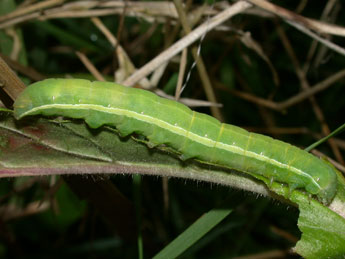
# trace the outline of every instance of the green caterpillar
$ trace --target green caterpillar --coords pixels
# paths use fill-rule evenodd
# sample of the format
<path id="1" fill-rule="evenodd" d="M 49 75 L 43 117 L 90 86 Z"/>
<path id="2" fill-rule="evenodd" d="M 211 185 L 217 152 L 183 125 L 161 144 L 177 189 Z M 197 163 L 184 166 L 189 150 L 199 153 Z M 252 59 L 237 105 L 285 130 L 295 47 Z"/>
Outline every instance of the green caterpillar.
<path id="1" fill-rule="evenodd" d="M 323 161 L 296 147 L 260 134 L 250 133 L 243 129 L 232 125 L 221 123 L 213 117 L 193 111 L 181 103 L 162 98 L 150 92 L 140 89 L 128 88 L 111 82 L 92 82 L 80 79 L 48 79 L 30 85 L 17 99 L 14 105 L 14 114 L 17 119 L 30 115 L 42 114 L 46 116 L 57 115 L 73 118 L 83 118 L 91 128 L 97 128 L 105 124 L 116 127 L 122 136 L 126 136 L 135 132 L 146 137 L 150 146 L 165 144 L 180 153 L 183 160 L 193 158 L 209 163 L 264 177 L 271 180 L 287 184 L 291 190 L 302 188 L 314 195 L 324 204 L 329 204 L 335 195 L 337 187 L 337 179 L 335 169 Z"/>

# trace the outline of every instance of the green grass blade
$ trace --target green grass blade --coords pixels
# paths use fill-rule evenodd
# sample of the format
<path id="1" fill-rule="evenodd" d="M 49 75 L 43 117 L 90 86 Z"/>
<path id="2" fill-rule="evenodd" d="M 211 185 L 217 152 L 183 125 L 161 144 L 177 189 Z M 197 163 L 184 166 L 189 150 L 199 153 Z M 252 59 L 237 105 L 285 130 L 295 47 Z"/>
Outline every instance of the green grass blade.
<path id="1" fill-rule="evenodd" d="M 212 229 L 232 212 L 232 209 L 226 208 L 214 208 L 205 214 L 196 221 L 187 229 L 182 233 L 174 240 L 163 249 L 156 255 L 152 258 L 157 259 L 176 258 L 184 252 Z"/>
<path id="2" fill-rule="evenodd" d="M 98 53 L 102 53 L 102 49 L 92 44 L 88 41 L 61 28 L 48 21 L 35 21 L 33 22 L 37 28 L 38 29 L 46 32 L 53 36 L 57 39 L 63 44 L 67 45 L 71 45 L 77 49 L 83 49 L 94 52 Z"/>
<path id="3" fill-rule="evenodd" d="M 332 133 L 316 142 L 305 149 L 308 152 L 316 147 L 326 141 L 330 138 L 342 132 L 345 128 L 345 124 L 343 124 L 343 125 L 339 127 L 335 130 Z"/>

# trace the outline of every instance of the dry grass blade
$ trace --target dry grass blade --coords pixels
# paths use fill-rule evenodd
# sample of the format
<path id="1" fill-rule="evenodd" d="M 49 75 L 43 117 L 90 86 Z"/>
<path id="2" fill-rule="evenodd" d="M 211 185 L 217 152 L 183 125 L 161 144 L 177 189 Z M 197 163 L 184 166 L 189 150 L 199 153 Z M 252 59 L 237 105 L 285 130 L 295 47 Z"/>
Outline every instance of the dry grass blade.
<path id="1" fill-rule="evenodd" d="M 193 43 L 201 37 L 205 32 L 210 30 L 224 22 L 231 17 L 237 14 L 242 12 L 252 5 L 244 1 L 239 1 L 227 9 L 223 11 L 217 15 L 213 17 L 208 21 L 199 26 L 194 30 L 171 46 L 145 65 L 124 81 L 123 84 L 128 85 L 132 85 L 134 84 L 157 68 L 162 64 L 168 61 L 177 54 L 181 52 L 185 48 Z"/>
<path id="2" fill-rule="evenodd" d="M 252 4 L 277 15 L 281 17 L 286 20 L 296 22 L 301 24 L 307 28 L 314 30 L 319 33 L 336 35 L 344 37 L 345 35 L 345 28 L 340 26 L 325 23 L 315 20 L 304 17 L 281 7 L 264 0 L 247 0 Z"/>

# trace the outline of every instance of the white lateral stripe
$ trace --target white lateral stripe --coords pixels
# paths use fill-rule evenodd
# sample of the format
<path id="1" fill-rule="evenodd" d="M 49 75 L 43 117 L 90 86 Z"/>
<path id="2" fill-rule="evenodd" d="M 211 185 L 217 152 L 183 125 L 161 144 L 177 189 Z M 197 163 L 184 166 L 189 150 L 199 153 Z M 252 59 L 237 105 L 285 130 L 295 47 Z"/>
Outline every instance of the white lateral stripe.
<path id="1" fill-rule="evenodd" d="M 102 105 L 90 104 L 48 104 L 33 108 L 25 113 L 21 114 L 20 118 L 31 114 L 37 111 L 45 109 L 53 108 L 68 109 L 81 109 L 85 110 L 88 109 L 100 111 L 107 113 L 125 116 L 149 123 L 152 123 L 173 133 L 185 137 L 188 131 L 176 125 L 173 125 L 162 120 L 140 113 L 133 111 L 112 107 L 106 107 Z M 246 156 L 257 159 L 261 161 L 265 161 L 270 163 L 281 168 L 288 169 L 292 170 L 299 175 L 302 175 L 308 178 L 320 189 L 321 188 L 314 178 L 308 174 L 297 168 L 289 166 L 276 160 L 260 154 L 251 151 L 245 150 L 237 146 L 220 142 L 218 140 L 217 144 L 217 148 L 223 149 L 223 150 L 242 155 L 245 153 Z M 187 137 L 203 145 L 210 147 L 214 147 L 216 141 L 210 139 L 196 134 L 191 132 L 189 132 Z"/>

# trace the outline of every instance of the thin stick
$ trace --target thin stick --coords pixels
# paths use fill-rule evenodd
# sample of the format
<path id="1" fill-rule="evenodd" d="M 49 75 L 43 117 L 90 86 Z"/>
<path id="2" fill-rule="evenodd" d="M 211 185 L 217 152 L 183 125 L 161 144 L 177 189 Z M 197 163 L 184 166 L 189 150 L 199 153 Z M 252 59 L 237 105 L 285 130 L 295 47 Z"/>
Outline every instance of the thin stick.
<path id="1" fill-rule="evenodd" d="M 287 23 L 299 30 L 301 31 L 322 44 L 332 50 L 344 56 L 345 56 L 345 49 L 337 45 L 329 40 L 323 38 L 314 33 L 306 28 L 300 24 L 296 22 L 292 21 L 287 21 Z"/>
<path id="2" fill-rule="evenodd" d="M 210 79 L 205 64 L 201 55 L 200 54 L 200 49 L 201 45 L 199 43 L 199 47 L 193 46 L 191 50 L 194 60 L 194 62 L 191 68 L 191 70 L 195 64 L 198 70 L 199 75 L 201 79 L 202 85 L 206 94 L 208 100 L 212 102 L 217 102 L 216 96 Z M 187 20 L 187 17 L 183 8 L 181 0 L 173 0 L 178 13 L 182 26 L 184 30 L 187 35 L 191 33 L 191 29 L 189 24 Z M 218 119 L 218 120 L 223 121 L 223 117 L 218 107 L 212 106 L 211 111 L 212 115 Z M 188 73 L 185 84 L 180 91 L 182 91 L 189 79 L 188 76 L 191 73 Z M 207 29 L 201 38 L 201 43 L 205 36 L 209 29 Z M 208 20 L 204 23 L 208 23 L 210 19 L 206 19 Z"/>
<path id="3" fill-rule="evenodd" d="M 11 19 L 15 17 L 22 16 L 29 13 L 39 10 L 39 11 L 46 8 L 59 5 L 63 3 L 66 0 L 46 0 L 48 1 L 38 2 L 38 3 L 27 6 L 24 7 L 26 8 L 18 8 L 11 12 L 2 16 L 0 16 L 0 22 L 6 21 Z"/>
<path id="4" fill-rule="evenodd" d="M 1 58 L 14 70 L 22 74 L 27 76 L 35 81 L 39 81 L 45 79 L 46 77 L 31 67 L 24 66 L 18 62 L 0 53 L 0 58 Z"/>
<path id="5" fill-rule="evenodd" d="M 249 2 L 256 6 L 257 6 L 265 10 L 275 14 L 279 16 L 285 20 L 293 21 L 303 25 L 304 26 L 320 33 L 331 34 L 341 36 L 345 36 L 345 28 L 343 27 L 338 26 L 321 22 L 308 18 L 302 16 L 293 12 L 264 0 L 246 0 Z"/>
<path id="6" fill-rule="evenodd" d="M 23 83 L 19 78 L 0 56 L 0 87 L 13 99 L 11 100 L 15 100 L 20 93 L 21 91 L 25 89 L 25 85 Z"/>
<path id="7" fill-rule="evenodd" d="M 183 82 L 185 72 L 187 61 L 187 48 L 185 48 L 182 52 L 181 58 L 180 61 L 179 71 L 178 80 L 175 92 L 175 100 L 177 100 L 180 98 L 181 90 Z"/>
<path id="8" fill-rule="evenodd" d="M 309 83 L 306 76 L 301 67 L 299 61 L 295 52 L 287 36 L 280 26 L 277 24 L 277 31 L 282 41 L 283 45 L 289 56 L 295 69 L 296 74 L 300 82 L 301 88 L 306 92 L 310 87 Z M 323 113 L 314 96 L 309 96 L 309 100 L 313 108 L 314 113 L 319 121 L 321 125 L 321 129 L 324 135 L 326 136 L 330 134 L 330 129 L 327 123 Z M 337 145 L 332 139 L 328 139 L 328 142 L 337 160 L 342 164 L 344 164 L 344 160 Z"/>
<path id="9" fill-rule="evenodd" d="M 207 31 L 212 29 L 221 24 L 227 20 L 231 17 L 237 14 L 242 12 L 252 6 L 250 4 L 244 1 L 239 1 L 220 13 L 209 20 L 202 24 L 190 33 L 183 38 L 178 41 L 153 59 L 137 71 L 122 83 L 129 86 L 133 85 L 141 79 L 149 74 L 158 67 L 162 64 L 166 62 L 179 53 L 185 48 L 193 43 L 201 37 Z"/>
<path id="10" fill-rule="evenodd" d="M 100 81 L 106 81 L 104 77 L 103 76 L 92 63 L 87 57 L 86 55 L 78 51 L 75 51 L 76 54 L 85 66 L 96 79 Z"/>
<path id="11" fill-rule="evenodd" d="M 98 17 L 92 17 L 91 20 L 94 24 L 104 35 L 113 47 L 116 48 L 116 52 L 118 60 L 120 65 L 126 69 L 125 73 L 131 74 L 134 70 L 135 72 L 135 68 L 132 62 L 124 49 L 119 43 L 117 39 L 109 30 Z M 140 82 L 144 88 L 149 88 L 150 84 L 150 83 L 145 77 L 144 79 L 140 81 Z M 117 82 L 120 83 L 122 82 Z"/>
<path id="12" fill-rule="evenodd" d="M 227 91 L 234 95 L 253 103 L 278 111 L 284 110 L 316 94 L 329 88 L 333 84 L 341 79 L 345 77 L 345 68 L 322 81 L 307 89 L 288 99 L 284 101 L 280 102 L 276 102 L 272 101 L 252 95 L 248 93 L 235 90 L 231 90 L 225 87 L 221 83 L 217 83 L 217 86 L 222 88 L 222 90 Z"/>

